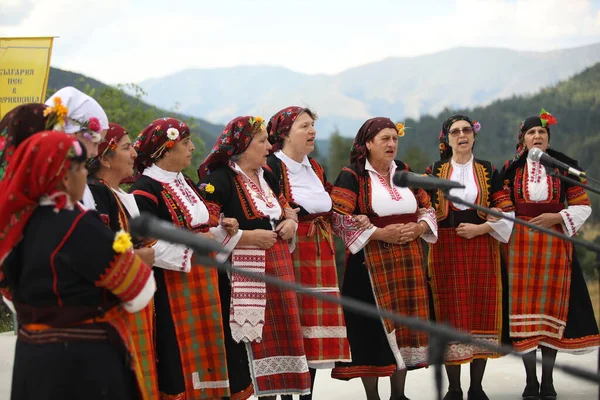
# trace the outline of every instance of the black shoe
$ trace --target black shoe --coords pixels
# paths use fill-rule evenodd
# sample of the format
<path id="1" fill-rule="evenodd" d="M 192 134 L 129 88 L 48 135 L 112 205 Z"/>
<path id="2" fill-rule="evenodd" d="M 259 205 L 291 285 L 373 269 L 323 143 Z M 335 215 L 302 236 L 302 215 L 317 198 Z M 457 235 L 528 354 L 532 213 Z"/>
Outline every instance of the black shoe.
<path id="1" fill-rule="evenodd" d="M 463 391 L 461 390 L 448 390 L 448 391 L 444 397 L 443 400 L 463 400 Z"/>
<path id="2" fill-rule="evenodd" d="M 540 387 L 539 382 L 535 381 L 537 382 L 527 384 L 522 395 L 523 400 L 539 400 L 540 398 Z"/>
<path id="3" fill-rule="evenodd" d="M 489 400 L 488 396 L 486 394 L 483 390 L 484 389 L 469 389 L 468 393 L 467 400 Z"/>
<path id="4" fill-rule="evenodd" d="M 554 400 L 557 398 L 557 394 L 552 383 L 548 384 L 546 384 L 542 383 L 540 390 L 540 396 L 542 400 Z"/>

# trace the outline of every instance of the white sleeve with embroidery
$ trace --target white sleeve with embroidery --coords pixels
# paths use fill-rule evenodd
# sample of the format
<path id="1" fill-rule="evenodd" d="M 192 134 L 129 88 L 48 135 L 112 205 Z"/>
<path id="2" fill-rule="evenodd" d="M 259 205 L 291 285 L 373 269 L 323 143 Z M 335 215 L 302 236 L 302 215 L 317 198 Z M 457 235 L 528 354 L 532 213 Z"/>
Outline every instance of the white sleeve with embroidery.
<path id="1" fill-rule="evenodd" d="M 513 229 L 514 223 L 506 219 L 501 219 L 494 222 L 487 222 L 493 230 L 489 232 L 490 236 L 502 243 L 508 243 Z M 509 212 L 502 212 L 503 215 L 511 218 L 515 218 L 515 214 L 514 210 Z"/>
<path id="2" fill-rule="evenodd" d="M 230 257 L 231 253 L 238 243 L 242 236 L 243 230 L 240 229 L 234 236 L 230 236 L 227 232 L 223 227 L 219 225 L 219 226 L 210 228 L 210 232 L 215 236 L 215 240 L 220 243 L 223 248 L 223 250 L 216 255 L 215 259 L 220 263 L 224 262 Z"/>
<path id="3" fill-rule="evenodd" d="M 332 216 L 332 225 L 334 234 L 342 239 L 349 250 L 352 254 L 355 254 L 364 248 L 377 228 L 373 227 L 365 230 L 359 230 L 355 228 L 352 215 L 344 215 L 334 212 Z"/>
<path id="4" fill-rule="evenodd" d="M 168 242 L 159 239 L 153 246 L 155 253 L 155 259 L 154 266 L 164 269 L 188 273 L 191 268 L 191 258 L 193 250 L 184 245 L 168 243 Z"/>
<path id="5" fill-rule="evenodd" d="M 580 229 L 587 219 L 591 214 L 592 210 L 590 206 L 584 205 L 572 205 L 574 206 L 569 206 L 565 209 L 560 211 L 561 216 L 562 216 L 566 234 L 569 236 L 574 236 L 576 232 Z"/>
<path id="6" fill-rule="evenodd" d="M 429 243 L 436 243 L 438 238 L 438 229 L 436 216 L 435 209 L 432 207 L 426 209 L 424 208 L 419 209 L 419 217 L 417 222 L 424 221 L 427 223 L 430 229 L 430 232 L 423 234 L 422 238 Z"/>
<path id="7" fill-rule="evenodd" d="M 153 272 L 151 272 L 144 286 L 138 295 L 130 301 L 122 303 L 123 308 L 128 312 L 131 313 L 137 312 L 145 308 L 153 297 L 156 291 L 156 284 Z"/>

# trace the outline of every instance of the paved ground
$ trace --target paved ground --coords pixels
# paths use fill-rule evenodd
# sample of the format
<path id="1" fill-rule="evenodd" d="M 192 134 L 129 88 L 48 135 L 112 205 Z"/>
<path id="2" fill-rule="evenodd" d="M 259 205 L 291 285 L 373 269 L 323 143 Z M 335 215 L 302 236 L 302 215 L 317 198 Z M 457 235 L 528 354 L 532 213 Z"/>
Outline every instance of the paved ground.
<path id="1" fill-rule="evenodd" d="M 513 357 L 505 357 L 501 359 L 489 361 L 484 382 L 484 387 L 491 400 L 519 400 L 524 386 L 524 370 L 520 360 Z M 359 380 L 344 382 L 331 379 L 329 370 L 318 371 L 314 396 L 314 400 L 360 400 L 365 398 L 362 386 Z M 592 384 L 569 376 L 561 372 L 555 372 L 555 385 L 559 393 L 559 400 L 588 400 L 599 399 L 598 388 Z M 10 396 L 10 384 L 14 351 L 15 337 L 12 333 L 0 334 L 0 400 L 8 400 Z M 435 400 L 434 394 L 433 369 L 409 372 L 407 383 L 407 395 L 413 400 Z M 575 356 L 559 354 L 557 362 L 568 365 L 575 365 L 583 367 L 591 371 L 595 371 L 597 367 L 598 354 L 596 352 L 587 355 Z M 389 380 L 380 380 L 380 392 L 382 400 L 388 399 L 390 394 Z M 468 386 L 468 376 L 467 369 L 463 368 L 463 384 L 466 392 Z"/>

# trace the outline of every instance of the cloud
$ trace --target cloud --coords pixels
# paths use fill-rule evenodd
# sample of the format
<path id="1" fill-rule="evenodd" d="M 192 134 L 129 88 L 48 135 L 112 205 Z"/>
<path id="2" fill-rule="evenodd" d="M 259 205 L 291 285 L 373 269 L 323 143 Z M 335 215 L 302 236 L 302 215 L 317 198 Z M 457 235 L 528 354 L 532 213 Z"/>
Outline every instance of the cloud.
<path id="1" fill-rule="evenodd" d="M 447 15 L 433 17 L 426 21 L 414 21 L 408 24 L 398 23 L 390 26 L 390 33 L 397 34 L 411 31 L 411 40 L 406 42 L 405 50 L 408 55 L 422 53 L 421 49 L 439 50 L 455 46 L 481 46 L 502 47 L 522 50 L 545 51 L 567 46 L 583 45 L 586 38 L 588 42 L 600 40 L 600 12 L 596 11 L 592 1 L 582 0 L 570 0 L 568 8 L 562 0 L 519 0 L 512 2 L 497 0 L 458 0 L 452 12 Z"/>
<path id="2" fill-rule="evenodd" d="M 0 4 L 0 26 L 5 25 L 11 26 L 20 24 L 29 14 L 33 7 L 33 0 L 3 0 Z"/>
<path id="3" fill-rule="evenodd" d="M 11 23 L 0 22 L 0 36 L 60 36 L 55 42 L 52 64 L 65 69 L 81 72 L 109 83 L 135 82 L 176 72 L 188 68 L 210 68 L 240 65 L 275 65 L 306 73 L 336 73 L 349 68 L 389 57 L 422 55 L 458 46 L 487 46 L 539 51 L 575 46 L 600 41 L 600 11 L 590 0 L 569 0 L 568 8 L 562 0 L 457 0 L 453 2 L 403 2 L 384 0 L 371 0 L 368 5 L 359 3 L 352 5 L 336 0 L 325 2 L 306 0 L 282 9 L 280 3 L 267 0 L 243 1 L 225 0 L 221 2 L 170 0 L 168 9 L 160 0 L 147 0 L 143 3 L 131 0 L 1 0 L 12 17 Z"/>

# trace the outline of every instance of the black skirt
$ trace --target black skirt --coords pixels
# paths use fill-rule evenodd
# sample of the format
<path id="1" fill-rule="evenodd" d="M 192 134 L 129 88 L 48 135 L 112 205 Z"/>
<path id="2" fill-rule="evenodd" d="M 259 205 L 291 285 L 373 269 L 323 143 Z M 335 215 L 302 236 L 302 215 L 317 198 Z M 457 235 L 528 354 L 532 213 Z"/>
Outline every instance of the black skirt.
<path id="1" fill-rule="evenodd" d="M 134 374 L 129 365 L 129 358 L 124 348 L 106 341 L 68 342 L 41 344 L 27 343 L 17 339 L 11 393 L 11 400 L 81 400 L 124 400 L 139 399 L 139 393 Z"/>

